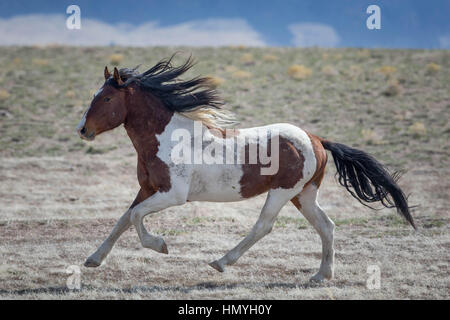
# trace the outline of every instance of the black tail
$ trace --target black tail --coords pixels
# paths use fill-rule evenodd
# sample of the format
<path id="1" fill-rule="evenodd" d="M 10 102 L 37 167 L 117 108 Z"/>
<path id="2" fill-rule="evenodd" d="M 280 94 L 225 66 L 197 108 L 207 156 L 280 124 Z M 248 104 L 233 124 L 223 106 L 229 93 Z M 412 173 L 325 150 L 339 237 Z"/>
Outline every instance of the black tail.
<path id="1" fill-rule="evenodd" d="M 325 149 L 331 151 L 337 170 L 338 179 L 339 183 L 347 189 L 351 195 L 364 205 L 370 207 L 367 203 L 380 201 L 385 207 L 390 208 L 396 207 L 399 214 L 401 215 L 416 229 L 414 221 L 409 211 L 407 200 L 405 195 L 396 182 L 401 175 L 397 172 L 391 175 L 375 158 L 364 152 L 338 143 L 322 140 L 322 144 Z"/>

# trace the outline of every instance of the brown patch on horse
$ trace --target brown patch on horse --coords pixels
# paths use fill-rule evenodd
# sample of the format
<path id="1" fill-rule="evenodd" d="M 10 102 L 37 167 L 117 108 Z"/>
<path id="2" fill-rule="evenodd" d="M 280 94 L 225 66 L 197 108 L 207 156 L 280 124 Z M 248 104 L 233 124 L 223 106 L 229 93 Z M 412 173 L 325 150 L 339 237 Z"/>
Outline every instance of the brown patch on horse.
<path id="1" fill-rule="evenodd" d="M 248 143 L 245 148 L 246 163 L 242 165 L 243 175 L 240 180 L 240 184 L 241 188 L 240 192 L 243 198 L 249 198 L 260 194 L 272 189 L 280 188 L 287 189 L 292 188 L 303 176 L 304 157 L 301 151 L 295 148 L 295 146 L 290 141 L 283 137 L 279 137 L 279 169 L 274 175 L 261 175 L 261 167 L 270 167 L 270 164 L 264 166 L 260 163 L 252 164 L 247 163 L 250 147 Z M 271 139 L 267 142 L 271 143 Z M 269 144 L 268 149 L 270 150 Z"/>
<path id="2" fill-rule="evenodd" d="M 312 178 L 305 184 L 304 189 L 312 183 L 318 188 L 323 180 L 325 173 L 325 169 L 327 162 L 327 155 L 325 150 L 322 145 L 321 138 L 310 133 L 305 131 L 310 139 L 312 144 L 316 160 L 316 169 Z M 298 197 L 300 195 L 296 195 L 291 201 L 299 211 L 302 207 Z"/>
<path id="3" fill-rule="evenodd" d="M 131 205 L 129 209 L 131 209 L 133 208 L 140 203 L 152 195 L 153 195 L 154 192 L 149 193 L 149 192 L 141 188 L 138 193 L 135 199 Z"/>
<path id="4" fill-rule="evenodd" d="M 157 191 L 166 192 L 171 189 L 169 166 L 156 156 L 160 145 L 155 135 L 162 133 L 172 117 L 174 113 L 169 110 L 155 97 L 147 92 L 140 92 L 143 94 L 131 94 L 140 88 L 131 86 L 131 91 L 126 97 L 129 108 L 127 118 L 124 125 L 127 132 L 138 154 L 138 161 L 137 170 L 138 180 L 142 190 L 143 195 L 148 197 Z"/>
<path id="5" fill-rule="evenodd" d="M 304 189 L 312 183 L 318 188 L 319 188 L 325 174 L 325 169 L 327 162 L 327 154 L 325 150 L 322 145 L 321 138 L 310 133 L 306 132 L 311 141 L 316 160 L 316 169 L 314 174 L 312 178 L 305 184 Z"/>
<path id="6" fill-rule="evenodd" d="M 295 206 L 298 210 L 301 210 L 302 207 L 298 198 L 298 195 L 296 196 L 295 197 L 291 199 L 291 201 Z"/>

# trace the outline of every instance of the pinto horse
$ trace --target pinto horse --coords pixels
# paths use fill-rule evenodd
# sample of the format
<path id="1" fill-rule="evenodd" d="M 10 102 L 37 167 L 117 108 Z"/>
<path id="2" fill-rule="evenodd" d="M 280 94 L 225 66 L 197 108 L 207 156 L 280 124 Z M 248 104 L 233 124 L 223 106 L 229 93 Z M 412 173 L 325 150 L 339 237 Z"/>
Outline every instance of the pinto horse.
<path id="1" fill-rule="evenodd" d="M 380 202 L 386 207 L 394 207 L 415 228 L 405 195 L 397 184 L 398 173 L 391 174 L 376 160 L 365 152 L 321 138 L 290 124 L 283 123 L 254 128 L 227 130 L 223 129 L 230 121 L 215 90 L 211 86 L 208 78 L 197 77 L 183 82 L 178 78 L 194 65 L 191 57 L 182 65 L 175 67 L 171 64 L 172 58 L 161 61 L 145 72 L 139 74 L 136 69 L 114 69 L 113 75 L 105 66 L 104 74 L 105 82 L 95 95 L 77 128 L 80 138 L 93 141 L 97 135 L 123 124 L 137 152 L 137 173 L 140 189 L 133 203 L 119 220 L 109 236 L 85 262 L 85 267 L 97 267 L 102 263 L 121 234 L 134 224 L 142 246 L 167 255 L 168 250 L 164 240 L 147 232 L 143 224 L 144 216 L 191 201 L 203 201 L 224 202 L 244 200 L 268 192 L 267 197 L 256 224 L 242 241 L 220 259 L 209 264 L 215 269 L 223 273 L 225 266 L 234 264 L 250 247 L 270 232 L 279 212 L 285 204 L 291 201 L 319 233 L 322 243 L 322 259 L 319 271 L 311 279 L 317 281 L 333 278 L 334 272 L 334 224 L 317 203 L 318 191 L 324 176 L 327 159 L 326 149 L 330 151 L 337 169 L 338 180 L 357 200 L 366 205 L 373 202 Z M 199 123 L 202 138 L 207 138 L 210 144 L 200 143 L 200 153 L 213 149 L 215 162 L 190 161 L 190 154 L 199 154 L 195 147 L 189 146 L 183 150 L 184 161 L 174 159 L 174 149 L 180 147 L 173 135 L 175 131 L 186 137 L 188 142 L 195 140 L 195 125 Z M 258 150 L 269 151 L 270 144 L 272 161 L 277 163 L 275 170 L 263 172 L 269 164 L 254 154 Z M 253 161 L 224 161 L 229 154 L 231 159 L 243 150 L 245 159 L 253 157 Z M 268 140 L 260 139 L 260 132 L 271 135 Z M 232 145 L 241 143 L 242 150 L 237 152 Z"/>

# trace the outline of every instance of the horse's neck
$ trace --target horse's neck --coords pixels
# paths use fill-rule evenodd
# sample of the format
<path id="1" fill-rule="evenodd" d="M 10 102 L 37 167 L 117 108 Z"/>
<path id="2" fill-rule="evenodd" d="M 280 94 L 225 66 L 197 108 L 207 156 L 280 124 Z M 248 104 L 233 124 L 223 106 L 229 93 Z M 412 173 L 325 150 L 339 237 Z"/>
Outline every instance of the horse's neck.
<path id="1" fill-rule="evenodd" d="M 168 124 L 170 123 L 174 113 L 163 106 L 159 100 L 151 95 L 147 94 L 136 94 L 130 98 L 127 117 L 124 126 L 139 156 L 140 155 L 150 155 L 157 152 L 159 143 L 156 136 L 164 132 Z"/>

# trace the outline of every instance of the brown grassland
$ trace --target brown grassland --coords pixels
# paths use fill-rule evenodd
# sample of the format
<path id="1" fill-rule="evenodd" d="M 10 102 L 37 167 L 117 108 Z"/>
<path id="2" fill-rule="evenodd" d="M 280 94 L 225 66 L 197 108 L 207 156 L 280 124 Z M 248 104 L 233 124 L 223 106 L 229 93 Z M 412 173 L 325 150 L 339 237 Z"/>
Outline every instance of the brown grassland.
<path id="1" fill-rule="evenodd" d="M 236 47 L 220 48 L 82 48 L 49 46 L 45 47 L 0 47 L 0 299 L 92 299 L 96 298 L 129 299 L 248 299 L 448 299 L 450 282 L 449 188 L 450 162 L 450 51 L 333 49 L 255 48 Z M 416 233 L 390 209 L 372 211 L 359 204 L 334 179 L 335 168 L 330 159 L 319 200 L 323 208 L 335 222 L 336 278 L 320 285 L 307 282 L 320 265 L 321 247 L 319 236 L 290 203 L 282 210 L 273 230 L 224 273 L 215 272 L 207 263 L 220 257 L 240 241 L 256 220 L 265 196 L 238 203 L 190 203 L 148 216 L 145 222 L 149 232 L 164 236 L 170 255 L 162 255 L 142 247 L 133 228 L 125 232 L 103 265 L 95 270 L 82 267 L 85 258 L 95 250 L 133 200 L 138 188 L 135 171 L 136 155 L 122 127 L 104 134 L 91 143 L 81 141 L 74 130 L 94 92 L 102 85 L 105 64 L 131 67 L 142 63 L 141 71 L 177 50 L 184 52 L 175 61 L 180 62 L 191 52 L 199 63 L 186 76 L 211 75 L 229 110 L 235 112 L 242 127 L 281 122 L 293 123 L 320 136 L 367 151 L 393 170 L 407 170 L 399 183 L 409 195 L 418 228 Z M 77 264 L 81 269 L 81 290 L 68 291 L 66 267 Z M 366 286 L 368 265 L 378 265 L 381 272 L 381 289 L 369 290 Z"/>

